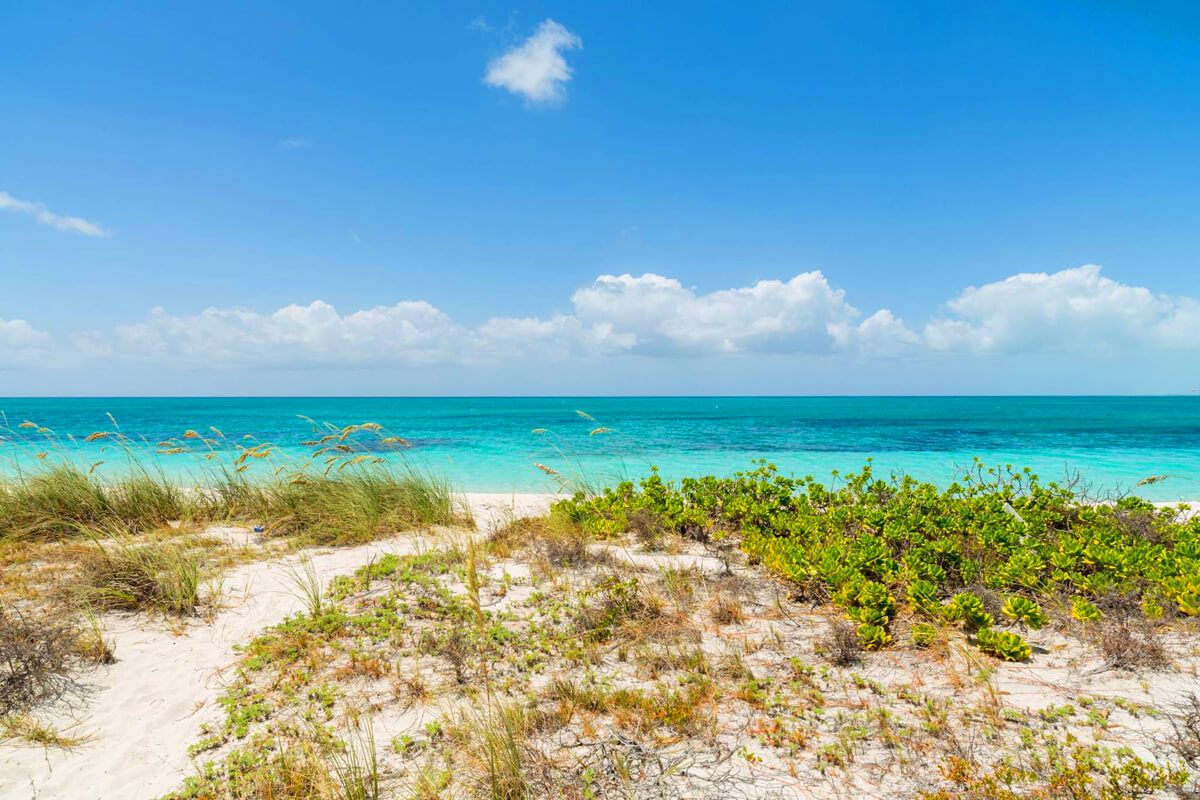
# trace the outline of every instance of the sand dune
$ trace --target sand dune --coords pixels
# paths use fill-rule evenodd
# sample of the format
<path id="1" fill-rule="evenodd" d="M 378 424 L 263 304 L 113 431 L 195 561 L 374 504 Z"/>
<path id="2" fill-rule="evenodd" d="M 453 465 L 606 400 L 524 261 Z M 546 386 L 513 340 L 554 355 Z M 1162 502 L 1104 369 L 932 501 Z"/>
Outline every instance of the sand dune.
<path id="1" fill-rule="evenodd" d="M 7 800 L 124 800 L 155 797 L 175 789 L 194 768 L 187 752 L 203 722 L 220 712 L 213 702 L 223 689 L 223 672 L 235 659 L 235 647 L 265 628 L 302 609 L 303 602 L 289 582 L 289 567 L 309 558 L 322 581 L 347 573 L 386 553 L 413 553 L 431 540 L 420 536 L 401 537 L 346 549 L 316 551 L 239 567 L 224 574 L 221 591 L 227 606 L 210 622 L 193 622 L 180 634 L 139 615 L 114 615 L 105 622 L 118 659 L 114 665 L 97 668 L 85 677 L 87 696 L 39 715 L 57 725 L 73 725 L 72 732 L 91 736 L 90 742 L 74 751 L 46 750 L 35 747 L 6 747 L 0 750 L 0 798 Z M 480 530 L 506 515 L 544 511 L 551 497 L 547 495 L 474 494 L 466 496 Z"/>

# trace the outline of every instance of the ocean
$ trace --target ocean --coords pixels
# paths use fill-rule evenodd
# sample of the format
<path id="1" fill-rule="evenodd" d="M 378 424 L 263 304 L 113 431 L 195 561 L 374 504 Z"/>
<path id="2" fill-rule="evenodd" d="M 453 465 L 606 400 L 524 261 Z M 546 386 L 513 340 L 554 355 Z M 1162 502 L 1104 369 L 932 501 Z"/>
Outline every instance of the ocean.
<path id="1" fill-rule="evenodd" d="M 312 420 L 337 426 L 374 421 L 412 445 L 399 457 L 450 479 L 460 491 L 545 492 L 555 484 L 536 464 L 601 484 L 641 476 L 654 464 L 668 477 L 703 474 L 727 474 L 752 467 L 754 459 L 766 459 L 786 473 L 829 479 L 832 470 L 857 471 L 870 457 L 878 475 L 902 471 L 945 486 L 977 457 L 988 463 L 1031 467 L 1045 480 L 1078 479 L 1096 493 L 1131 490 L 1144 477 L 1166 475 L 1164 480 L 1137 488 L 1136 493 L 1154 500 L 1200 499 L 1200 397 L 542 397 L 516 398 L 0 398 L 9 440 L 0 444 L 0 472 L 34 467 L 39 435 L 19 424 L 27 420 L 55 431 L 69 456 L 85 466 L 101 460 L 100 475 L 122 470 L 122 458 L 106 441 L 82 442 L 92 432 L 111 429 L 110 413 L 126 434 L 144 443 L 144 456 L 159 460 L 163 470 L 184 480 L 196 479 L 196 459 L 154 455 L 154 444 L 191 430 L 221 429 L 230 453 L 247 435 L 298 456 L 308 450 L 300 443 L 312 438 Z M 33 440 L 25 447 L 11 442 L 13 430 Z"/>

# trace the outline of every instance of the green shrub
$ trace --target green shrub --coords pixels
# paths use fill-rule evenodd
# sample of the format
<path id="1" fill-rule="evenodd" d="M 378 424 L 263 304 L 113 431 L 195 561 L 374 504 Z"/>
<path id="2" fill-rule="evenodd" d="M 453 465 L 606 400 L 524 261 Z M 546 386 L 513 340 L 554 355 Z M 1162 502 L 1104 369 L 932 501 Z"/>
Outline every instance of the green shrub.
<path id="1" fill-rule="evenodd" d="M 914 645 L 921 648 L 926 648 L 931 646 L 935 643 L 937 636 L 937 629 L 932 625 L 928 623 L 913 623 L 911 630 L 911 638 Z"/>
<path id="2" fill-rule="evenodd" d="M 1014 633 L 987 628 L 977 631 L 976 640 L 980 649 L 985 652 L 1007 661 L 1026 661 L 1030 656 L 1032 651 L 1029 645 L 1018 635 Z"/>
<path id="3" fill-rule="evenodd" d="M 1091 602 L 1085 598 L 1081 597 L 1076 597 L 1072 599 L 1072 617 L 1082 622 L 1094 622 L 1100 620 L 1103 616 L 1100 610 Z"/>
<path id="4" fill-rule="evenodd" d="M 918 578 L 910 583 L 907 590 L 909 603 L 913 610 L 927 617 L 936 618 L 940 615 L 941 607 L 937 594 L 937 588 L 931 581 Z"/>
<path id="5" fill-rule="evenodd" d="M 1049 621 L 1048 617 L 1037 603 L 1027 598 L 1019 596 L 1010 596 L 1005 602 L 1001 610 L 1003 615 L 1016 622 L 1035 630 L 1042 628 Z"/>
<path id="6" fill-rule="evenodd" d="M 986 611 L 982 600 L 976 595 L 965 591 L 955 596 L 946 607 L 945 614 L 948 619 L 962 622 L 967 632 L 973 632 L 989 628 L 994 624 L 994 619 L 991 614 Z"/>
<path id="7" fill-rule="evenodd" d="M 885 628 L 879 625 L 869 624 L 864 623 L 858 626 L 857 632 L 864 648 L 871 650 L 877 650 L 882 648 L 891 642 L 891 637 Z"/>
<path id="8" fill-rule="evenodd" d="M 1178 509 L 1158 508 L 1137 498 L 1125 498 L 1110 506 L 1089 504 L 1075 497 L 1070 488 L 1040 481 L 1029 469 L 987 468 L 978 462 L 958 481 L 943 490 L 906 476 L 877 480 L 869 464 L 859 472 L 838 476 L 839 485 L 832 489 L 810 477 L 785 477 L 772 465 L 760 461 L 752 470 L 727 477 L 686 478 L 673 484 L 655 473 L 637 484 L 628 480 L 595 496 L 579 495 L 555 504 L 551 514 L 594 535 L 611 536 L 626 532 L 635 516 L 640 524 L 699 539 L 733 535 L 750 558 L 794 584 L 796 593 L 818 602 L 831 598 L 856 624 L 888 629 L 898 613 L 894 596 L 904 596 L 908 610 L 932 620 L 953 619 L 972 632 L 990 628 L 995 622 L 971 587 L 1019 595 L 1001 611 L 1015 622 L 1034 629 L 1048 621 L 1041 607 L 1050 597 L 1077 596 L 1073 609 L 1090 619 L 1094 598 L 1118 593 L 1142 603 L 1146 616 L 1156 616 L 1172 605 L 1184 614 L 1200 614 L 1200 517 L 1179 518 Z"/>

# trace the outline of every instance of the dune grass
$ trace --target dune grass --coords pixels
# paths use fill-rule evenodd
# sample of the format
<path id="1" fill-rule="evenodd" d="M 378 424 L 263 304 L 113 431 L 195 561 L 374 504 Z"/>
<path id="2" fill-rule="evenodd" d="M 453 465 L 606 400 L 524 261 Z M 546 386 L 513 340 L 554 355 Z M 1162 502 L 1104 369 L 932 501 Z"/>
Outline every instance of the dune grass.
<path id="1" fill-rule="evenodd" d="M 101 608 L 132 610 L 157 610 L 183 615 L 195 614 L 203 602 L 202 590 L 205 574 L 203 556 L 185 541 L 140 541 L 119 530 L 109 530 L 105 536 L 93 536 L 91 547 L 84 550 L 81 558 L 82 578 L 80 590 L 89 605 Z"/>
<path id="2" fill-rule="evenodd" d="M 0 457 L 7 456 L 10 464 L 0 481 L 0 542 L 67 539 L 88 530 L 117 529 L 139 534 L 172 524 L 185 526 L 224 521 L 263 525 L 270 534 L 294 537 L 306 543 L 337 545 L 362 543 L 413 527 L 468 522 L 470 517 L 458 507 L 450 483 L 399 458 L 384 458 L 376 453 L 403 449 L 407 444 L 371 422 L 338 428 L 313 424 L 318 437 L 306 443 L 311 449 L 301 458 L 281 455 L 281 449 L 269 443 L 232 441 L 215 429 L 205 436 L 193 430 L 158 444 L 156 450 L 124 434 L 119 427 L 90 434 L 85 440 L 99 442 L 107 458 L 82 467 L 79 442 L 29 422 L 14 428 L 0 427 Z M 192 458 L 190 485 L 165 475 L 158 458 Z"/>
<path id="3" fill-rule="evenodd" d="M 0 742 L 17 743 L 55 749 L 72 750 L 86 745 L 93 738 L 86 734 L 75 734 L 63 729 L 58 728 L 29 714 L 14 714 L 0 717 Z"/>
<path id="4" fill-rule="evenodd" d="M 467 521 L 467 516 L 457 508 L 453 490 L 446 481 L 410 468 L 376 466 L 346 470 L 334 476 L 299 474 L 283 479 L 255 481 L 232 477 L 213 491 L 214 516 L 260 522 L 270 534 L 296 537 L 308 543 L 328 545 L 343 545 L 367 542 L 398 531 L 426 525 L 453 524 Z"/>
<path id="5" fill-rule="evenodd" d="M 117 523 L 136 531 L 149 530 L 175 520 L 187 520 L 201 512 L 201 505 L 189 497 L 183 488 L 148 473 L 136 474 L 105 482 L 81 468 L 68 464 L 56 464 L 38 472 L 0 483 L 0 539 L 19 538 L 59 538 L 74 535 L 83 527 Z"/>

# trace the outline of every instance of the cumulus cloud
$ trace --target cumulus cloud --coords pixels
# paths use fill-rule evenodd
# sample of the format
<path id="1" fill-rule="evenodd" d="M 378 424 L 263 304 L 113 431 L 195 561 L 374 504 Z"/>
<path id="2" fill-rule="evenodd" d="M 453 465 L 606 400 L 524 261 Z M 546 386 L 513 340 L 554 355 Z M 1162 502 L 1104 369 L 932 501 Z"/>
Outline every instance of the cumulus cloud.
<path id="1" fill-rule="evenodd" d="M 636 345 L 636 336 L 617 331 L 610 322 L 604 321 L 589 324 L 572 315 L 557 314 L 548 319 L 528 318 L 495 318 L 487 321 L 475 331 L 473 345 L 477 354 L 484 354 L 489 360 L 518 358 L 532 356 L 550 359 L 559 359 L 582 356 L 609 355 L 629 351 Z"/>
<path id="2" fill-rule="evenodd" d="M 674 279 L 658 275 L 603 275 L 571 296 L 573 311 L 540 318 L 494 317 L 475 327 L 464 326 L 427 302 L 410 301 L 344 314 L 322 301 L 290 306 L 268 313 L 244 309 L 207 309 L 194 315 L 174 315 L 159 307 L 143 322 L 118 327 L 110 334 L 85 334 L 74 337 L 76 349 L 91 358 L 117 357 L 190 366 L 343 366 L 387 364 L 488 363 L 521 358 L 557 359 L 622 355 L 673 356 L 755 353 L 828 353 L 837 349 L 875 351 L 888 336 L 906 342 L 916 337 L 886 311 L 858 323 L 859 314 L 819 272 L 807 272 L 786 281 L 766 280 L 747 287 L 699 293 Z"/>
<path id="3" fill-rule="evenodd" d="M 838 324 L 831 326 L 831 332 L 840 348 L 867 356 L 896 356 L 914 353 L 921 342 L 920 336 L 909 328 L 888 309 L 880 309 L 856 325 Z"/>
<path id="4" fill-rule="evenodd" d="M 111 234 L 97 223 L 78 217 L 62 215 L 52 212 L 42 203 L 17 199 L 8 193 L 0 190 L 0 210 L 6 210 L 33 217 L 38 223 L 49 226 L 61 231 L 77 233 L 94 237 L 106 237 Z"/>
<path id="5" fill-rule="evenodd" d="M 0 368 L 33 365 L 46 362 L 52 351 L 53 339 L 49 334 L 36 329 L 23 319 L 7 320 L 0 318 Z"/>
<path id="6" fill-rule="evenodd" d="M 655 275 L 605 275 L 572 296 L 577 317 L 585 321 L 608 324 L 635 338 L 633 349 L 657 353 L 678 351 L 687 353 L 792 352 L 828 352 L 838 343 L 838 339 L 860 313 L 845 301 L 843 291 L 832 288 L 821 272 L 806 272 L 787 281 L 765 280 L 748 287 L 698 294 L 674 279 Z"/>
<path id="7" fill-rule="evenodd" d="M 566 95 L 566 84 L 572 79 L 572 70 L 563 54 L 565 51 L 582 47 L 581 39 L 557 22 L 547 18 L 526 41 L 493 60 L 487 66 L 483 80 L 486 85 L 504 89 L 525 99 L 528 103 L 536 105 L 552 105 L 564 102 Z"/>
<path id="8" fill-rule="evenodd" d="M 1200 304 L 1193 298 L 1157 294 L 1146 288 L 1126 285 L 1103 276 L 1097 265 L 1086 265 L 1053 273 L 1020 273 L 1000 281 L 966 289 L 946 305 L 952 316 L 935 319 L 925 326 L 925 341 L 935 350 L 962 350 L 974 352 L 1108 352 L 1140 347 L 1172 349 L 1200 349 Z"/>
<path id="9" fill-rule="evenodd" d="M 787 280 L 762 280 L 747 286 L 700 292 L 662 274 L 602 275 L 570 296 L 570 310 L 541 317 L 495 317 L 477 325 L 464 325 L 426 301 L 409 301 L 343 313 L 321 300 L 267 312 L 241 308 L 213 308 L 179 316 L 159 307 L 141 322 L 72 337 L 75 355 L 91 361 L 115 359 L 217 369 L 232 366 L 295 368 L 453 364 L 500 364 L 523 360 L 640 357 L 738 358 L 751 355 L 834 356 L 870 359 L 922 356 L 942 352 L 971 356 L 979 353 L 1157 351 L 1200 348 L 1200 303 L 1191 298 L 1166 296 L 1108 279 L 1091 265 L 1049 274 L 1022 274 L 961 292 L 919 332 L 885 308 L 864 316 L 820 271 L 803 272 Z M 0 322 L 0 364 L 34 363 L 51 348 L 49 337 L 21 321 Z"/>
<path id="10" fill-rule="evenodd" d="M 251 310 L 209 308 L 197 314 L 177 316 L 157 307 L 146 321 L 118 327 L 111 336 L 91 334 L 76 338 L 76 346 L 91 356 L 115 356 L 194 367 L 220 367 L 232 365 L 289 366 L 351 366 L 373 364 L 426 364 L 457 360 L 461 357 L 463 330 L 441 311 L 426 302 L 401 302 L 391 306 L 380 306 L 343 315 L 328 303 L 316 301 L 306 305 L 290 305 L 267 314 Z"/>

